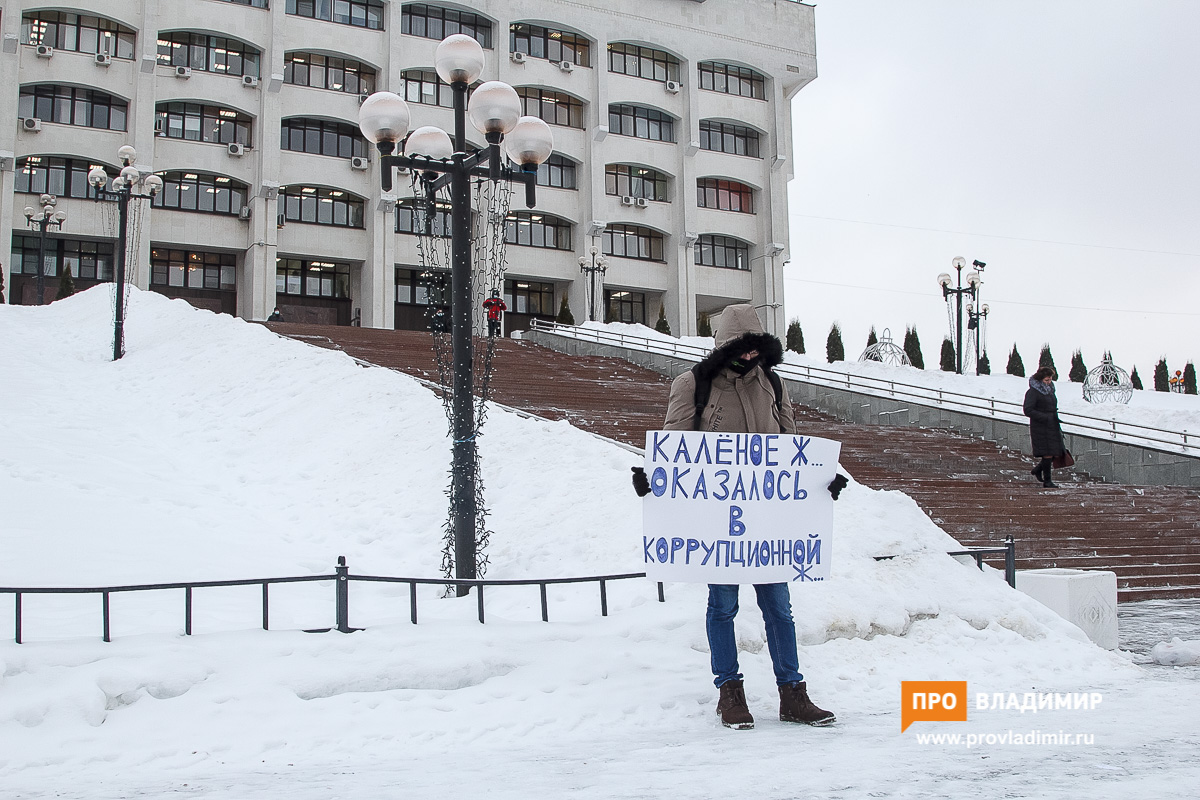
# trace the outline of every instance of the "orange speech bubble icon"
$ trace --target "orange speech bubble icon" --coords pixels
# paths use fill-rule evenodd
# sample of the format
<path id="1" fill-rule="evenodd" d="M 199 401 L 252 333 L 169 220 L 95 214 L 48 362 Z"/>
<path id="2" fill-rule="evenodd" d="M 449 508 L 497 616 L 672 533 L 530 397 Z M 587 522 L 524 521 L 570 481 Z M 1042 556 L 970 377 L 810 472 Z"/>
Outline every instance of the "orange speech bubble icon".
<path id="1" fill-rule="evenodd" d="M 914 721 L 967 721 L 967 681 L 901 681 L 901 731 L 904 732 Z"/>

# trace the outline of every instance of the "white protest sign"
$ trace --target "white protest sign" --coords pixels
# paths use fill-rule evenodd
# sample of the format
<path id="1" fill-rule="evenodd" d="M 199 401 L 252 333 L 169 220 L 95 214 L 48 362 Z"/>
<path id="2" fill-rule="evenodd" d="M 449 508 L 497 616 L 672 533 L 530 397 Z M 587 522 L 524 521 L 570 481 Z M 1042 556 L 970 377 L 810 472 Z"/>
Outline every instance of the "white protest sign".
<path id="1" fill-rule="evenodd" d="M 652 491 L 643 500 L 643 557 L 647 577 L 651 580 L 731 584 L 820 581 L 829 577 L 834 502 L 826 487 L 835 478 L 841 443 L 805 435 L 676 431 L 648 431 L 646 436 L 645 469 Z"/>

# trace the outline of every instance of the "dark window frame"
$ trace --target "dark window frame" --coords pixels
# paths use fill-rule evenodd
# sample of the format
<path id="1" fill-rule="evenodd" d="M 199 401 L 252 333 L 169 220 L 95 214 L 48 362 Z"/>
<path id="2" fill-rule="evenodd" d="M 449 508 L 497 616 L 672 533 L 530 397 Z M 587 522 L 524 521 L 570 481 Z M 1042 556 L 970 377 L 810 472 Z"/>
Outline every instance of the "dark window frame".
<path id="1" fill-rule="evenodd" d="M 156 194 L 151 206 L 159 209 L 237 217 L 249 201 L 249 186 L 228 176 L 195 171 L 175 170 L 158 174 L 164 181 L 163 189 Z M 211 200 L 205 195 L 212 195 Z"/>
<path id="2" fill-rule="evenodd" d="M 620 42 L 612 42 L 607 45 L 609 72 L 664 83 L 670 81 L 679 82 L 681 62 L 677 57 L 663 50 Z"/>
<path id="3" fill-rule="evenodd" d="M 358 95 L 374 93 L 378 72 L 369 65 L 352 59 L 299 50 L 285 52 L 284 83 L 288 84 Z M 340 74 L 343 83 L 338 87 L 334 78 Z M 314 82 L 315 76 L 320 76 L 320 82 Z"/>
<path id="4" fill-rule="evenodd" d="M 235 254 L 181 248 L 153 247 L 150 254 L 151 270 L 151 286 L 196 289 L 221 292 L 236 292 L 236 275 L 237 263 Z"/>
<path id="5" fill-rule="evenodd" d="M 103 130 L 128 131 L 128 102 L 122 98 L 97 89 L 67 85 L 44 83 L 22 85 L 19 90 L 18 109 L 19 118 L 36 118 L 45 123 L 61 124 Z M 112 124 L 119 119 L 119 127 Z"/>
<path id="6" fill-rule="evenodd" d="M 646 324 L 645 308 L 646 304 L 646 293 L 621 289 L 605 289 L 605 322 L 622 322 L 630 324 Z M 617 314 L 612 314 L 615 307 Z"/>
<path id="7" fill-rule="evenodd" d="M 471 36 L 477 40 L 484 49 L 492 49 L 493 25 L 491 20 L 479 14 L 425 3 L 408 3 L 401 7 L 401 33 L 430 39 L 441 40 L 454 33 L 463 33 Z"/>
<path id="8" fill-rule="evenodd" d="M 694 246 L 694 263 L 699 266 L 750 271 L 749 243 L 731 236 L 716 234 L 701 234 Z"/>
<path id="9" fill-rule="evenodd" d="M 537 211 L 514 211 L 509 213 L 505 223 L 504 241 L 508 244 L 558 250 L 572 250 L 573 224 L 567 220 L 557 216 Z"/>
<path id="10" fill-rule="evenodd" d="M 157 41 L 157 63 L 162 66 L 176 67 L 183 66 L 193 70 L 234 77 L 246 76 L 259 77 L 262 56 L 262 52 L 252 45 L 236 39 L 183 30 L 160 32 Z"/>
<path id="11" fill-rule="evenodd" d="M 697 178 L 697 207 L 740 213 L 754 214 L 754 191 L 752 187 L 736 181 L 719 178 Z"/>
<path id="12" fill-rule="evenodd" d="M 105 188 L 111 190 L 111 181 L 120 171 L 115 167 L 80 158 L 38 155 L 37 154 L 17 158 L 15 166 L 14 193 L 42 194 L 81 199 L 95 199 L 98 195 L 97 190 L 88 183 L 87 174 L 94 166 L 102 166 L 110 176 Z"/>
<path id="13" fill-rule="evenodd" d="M 552 188 L 558 188 L 572 190 L 577 190 L 577 172 L 579 163 L 570 158 L 558 153 L 552 153 L 546 161 L 539 165 L 537 173 L 537 185 Z"/>
<path id="14" fill-rule="evenodd" d="M 395 268 L 395 289 L 394 296 L 396 304 L 419 306 L 442 306 L 448 308 L 450 304 L 450 271 L 424 271 L 417 267 L 398 265 Z"/>
<path id="15" fill-rule="evenodd" d="M 566 61 L 581 67 L 590 67 L 591 40 L 582 35 L 567 31 L 554 29 L 527 23 L 511 23 L 510 28 L 510 52 L 520 52 L 531 58 L 545 59 L 556 63 Z"/>
<path id="16" fill-rule="evenodd" d="M 286 0 L 285 14 L 371 30 L 384 31 L 384 4 L 378 0 Z"/>
<path id="17" fill-rule="evenodd" d="M 292 185 L 279 189 L 279 201 L 280 213 L 286 222 L 355 229 L 365 229 L 365 215 L 366 201 L 346 190 L 320 186 Z"/>
<path id="18" fill-rule="evenodd" d="M 557 309 L 554 303 L 555 297 L 555 287 L 553 282 L 518 279 L 505 279 L 503 297 L 509 313 L 538 315 L 552 317 L 556 315 Z"/>
<path id="19" fill-rule="evenodd" d="M 281 133 L 280 146 L 281 150 L 345 159 L 357 157 L 367 158 L 370 149 L 358 126 L 347 123 L 307 117 L 291 117 L 282 119 L 280 129 Z"/>
<path id="20" fill-rule="evenodd" d="M 602 252 L 608 256 L 658 262 L 665 262 L 665 235 L 650 227 L 621 223 L 608 224 L 602 234 Z"/>
<path id="21" fill-rule="evenodd" d="M 247 147 L 252 147 L 253 118 L 233 108 L 182 101 L 165 101 L 157 104 L 155 119 L 155 135 L 159 137 L 226 145 L 237 142 Z"/>
<path id="22" fill-rule="evenodd" d="M 612 196 L 629 196 L 657 202 L 669 202 L 670 176 L 655 169 L 624 163 L 614 163 L 605 165 L 605 194 Z"/>
<path id="23" fill-rule="evenodd" d="M 315 297 L 350 300 L 350 285 L 351 265 L 346 262 L 276 256 L 276 296 L 288 296 Z"/>
<path id="24" fill-rule="evenodd" d="M 551 125 L 581 129 L 585 128 L 585 103 L 579 98 L 564 92 L 538 87 L 525 86 L 515 88 L 521 100 L 524 114 L 537 117 Z"/>
<path id="25" fill-rule="evenodd" d="M 701 120 L 699 124 L 700 147 L 704 150 L 757 158 L 761 158 L 761 132 L 747 126 L 713 120 Z"/>
<path id="26" fill-rule="evenodd" d="M 413 235 L 430 235 L 440 237 L 447 237 L 451 234 L 452 218 L 450 203 L 442 202 L 436 203 L 429 233 L 426 233 L 426 219 L 429 209 L 427 202 L 423 199 L 412 198 L 399 201 L 396 205 L 394 229 L 394 233 Z"/>
<path id="27" fill-rule="evenodd" d="M 609 105 L 608 116 L 609 132 L 615 135 L 629 136 L 650 141 L 675 142 L 675 118 L 666 112 L 653 108 L 639 105 L 615 103 Z"/>
<path id="28" fill-rule="evenodd" d="M 132 60 L 136 58 L 136 31 L 108 18 L 95 15 L 81 14 L 73 11 L 40 10 L 24 12 L 21 18 L 21 43 L 31 46 L 46 45 L 58 50 L 96 54 L 106 54 L 118 59 Z M 89 46 L 93 37 L 95 46 Z"/>
<path id="29" fill-rule="evenodd" d="M 750 68 L 717 61 L 705 61 L 698 64 L 699 87 L 704 90 L 766 101 L 766 76 L 759 72 Z"/>
<path id="30" fill-rule="evenodd" d="M 76 279 L 104 282 L 113 280 L 115 243 L 111 241 L 100 241 L 48 236 L 46 240 L 46 260 L 43 265 L 43 275 L 47 277 L 58 277 L 66 266 L 73 267 L 72 276 Z M 39 250 L 39 236 L 16 230 L 12 236 L 10 266 L 13 274 L 36 275 Z"/>

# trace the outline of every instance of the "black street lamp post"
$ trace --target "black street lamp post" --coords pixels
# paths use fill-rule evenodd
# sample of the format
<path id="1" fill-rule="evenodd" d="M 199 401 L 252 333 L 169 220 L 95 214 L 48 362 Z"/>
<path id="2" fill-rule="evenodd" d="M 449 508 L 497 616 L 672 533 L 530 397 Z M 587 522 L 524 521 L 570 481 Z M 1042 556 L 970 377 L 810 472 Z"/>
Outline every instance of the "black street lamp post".
<path id="1" fill-rule="evenodd" d="M 967 286 L 963 286 L 962 270 L 967 265 L 965 260 L 962 256 L 953 258 L 952 264 L 957 272 L 957 288 L 951 288 L 951 276 L 945 272 L 938 276 L 938 282 L 942 289 L 943 297 L 947 302 L 951 294 L 955 296 L 957 308 L 955 338 L 956 374 L 963 374 L 962 351 L 963 313 L 963 295 L 967 295 L 974 299 L 981 281 L 978 272 L 972 271 L 967 274 Z"/>
<path id="2" fill-rule="evenodd" d="M 118 149 L 118 157 L 122 165 L 120 175 L 112 180 L 111 189 L 104 188 L 108 180 L 108 173 L 101 167 L 94 167 L 88 174 L 88 181 L 95 189 L 95 200 L 99 202 L 103 200 L 116 201 L 118 205 L 118 240 L 115 258 L 114 282 L 116 293 L 114 318 L 113 361 L 119 360 L 124 354 L 124 299 L 128 252 L 128 207 L 131 199 L 151 199 L 162 189 L 163 181 L 159 176 L 152 174 L 144 176 L 133 165 L 137 151 L 131 146 L 125 145 Z M 146 192 L 135 192 L 134 187 L 142 186 Z"/>
<path id="3" fill-rule="evenodd" d="M 54 226 L 60 228 L 67 217 L 64 211 L 54 211 L 58 198 L 49 194 L 42 194 L 39 199 L 40 211 L 35 210 L 32 206 L 28 206 L 23 210 L 29 227 L 39 231 L 39 237 L 38 260 L 36 274 L 36 287 L 37 305 L 44 305 L 46 232 L 49 227 Z"/>
<path id="4" fill-rule="evenodd" d="M 476 88 L 467 102 L 468 88 L 484 70 L 484 54 L 481 46 L 470 35 L 454 34 L 438 44 L 434 62 L 438 74 L 453 91 L 454 137 L 431 125 L 409 132 L 410 111 L 406 102 L 393 92 L 373 93 L 360 107 L 359 128 L 375 144 L 380 154 L 382 191 L 391 192 L 393 168 L 406 168 L 416 173 L 432 207 L 437 190 L 449 186 L 451 207 L 451 273 L 452 363 L 451 428 L 453 447 L 450 514 L 454 540 L 455 578 L 476 579 L 476 476 L 477 453 L 473 399 L 473 363 L 471 273 L 471 176 L 525 184 L 526 206 L 535 207 L 536 169 L 553 151 L 553 137 L 547 124 L 537 117 L 521 116 L 521 100 L 512 86 L 496 81 L 487 81 Z M 465 125 L 467 117 L 486 136 L 487 146 L 471 154 L 466 150 Z M 502 166 L 501 143 L 509 157 L 520 169 Z M 458 595 L 467 594 L 467 586 L 458 586 Z M 400 143 L 404 148 L 403 154 L 394 153 Z"/>
<path id="5" fill-rule="evenodd" d="M 582 272 L 588 276 L 586 287 L 588 302 L 588 321 L 595 321 L 598 296 L 596 292 L 603 290 L 603 281 L 607 266 L 607 262 L 605 256 L 601 254 L 598 247 L 593 244 L 589 250 L 590 259 L 584 256 L 579 257 L 579 264 Z"/>

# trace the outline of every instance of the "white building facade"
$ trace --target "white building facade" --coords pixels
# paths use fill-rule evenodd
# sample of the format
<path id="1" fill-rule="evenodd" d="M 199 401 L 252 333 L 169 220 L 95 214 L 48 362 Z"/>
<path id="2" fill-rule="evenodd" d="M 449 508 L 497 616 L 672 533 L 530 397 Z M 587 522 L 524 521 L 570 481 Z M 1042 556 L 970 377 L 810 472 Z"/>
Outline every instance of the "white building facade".
<path id="1" fill-rule="evenodd" d="M 40 234 L 28 226 L 25 212 L 44 192 L 55 196 L 66 222 L 47 234 L 43 262 L 48 303 L 68 267 L 78 289 L 111 279 L 115 233 L 111 204 L 92 200 L 85 173 L 97 164 L 117 174 L 119 146 L 134 145 L 138 170 L 160 174 L 166 185 L 152 206 L 141 211 L 129 261 L 135 284 L 217 311 L 262 321 L 278 306 L 286 320 L 419 330 L 438 295 L 421 273 L 406 180 L 398 176 L 396 197 L 381 195 L 378 157 L 356 128 L 359 103 L 371 91 L 392 90 L 409 100 L 414 124 L 453 128 L 449 91 L 433 70 L 435 47 L 449 33 L 469 33 L 485 46 L 485 80 L 502 80 L 517 88 L 528 112 L 552 124 L 556 153 L 540 170 L 536 213 L 525 210 L 518 191 L 508 223 L 507 329 L 521 328 L 532 317 L 552 319 L 565 298 L 577 321 L 588 317 L 589 277 L 579 267 L 596 246 L 607 267 L 592 310 L 596 318 L 654 324 L 661 306 L 675 334 L 695 334 L 698 317 L 739 301 L 761 306 L 769 331 L 783 332 L 783 266 L 789 256 L 786 184 L 792 173 L 790 98 L 816 75 L 813 7 L 788 0 L 481 0 L 473 4 L 381 2 L 377 0 L 69 0 L 50 6 L 27 0 L 5 3 L 0 18 L 0 235 L 12 242 L 12 255 L 3 266 L 6 303 L 34 304 Z"/>

